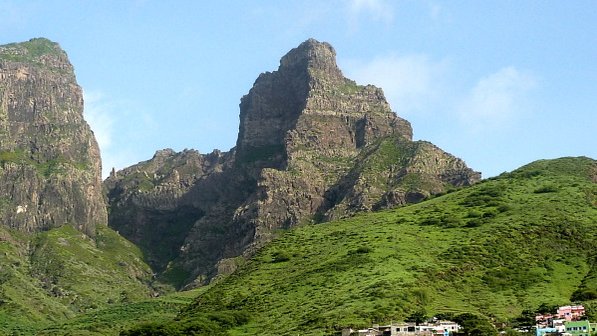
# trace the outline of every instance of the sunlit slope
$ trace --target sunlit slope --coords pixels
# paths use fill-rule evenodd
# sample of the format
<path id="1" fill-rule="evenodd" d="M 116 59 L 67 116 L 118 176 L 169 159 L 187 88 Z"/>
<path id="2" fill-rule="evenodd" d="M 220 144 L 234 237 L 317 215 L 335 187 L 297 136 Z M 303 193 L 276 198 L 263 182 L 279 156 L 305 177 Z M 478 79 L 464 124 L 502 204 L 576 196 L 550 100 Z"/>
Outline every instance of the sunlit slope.
<path id="1" fill-rule="evenodd" d="M 91 312 L 114 304 L 132 302 L 149 298 L 151 293 L 149 286 L 151 279 L 151 271 L 143 261 L 140 250 L 112 230 L 104 226 L 98 226 L 95 238 L 90 238 L 70 226 L 64 226 L 31 236 L 1 228 L 0 236 L 0 334 L 20 333 L 31 334 L 47 323 L 71 318 L 81 313 Z"/>
<path id="2" fill-rule="evenodd" d="M 572 297 L 585 300 L 596 299 L 597 207 L 597 164 L 595 160 L 582 157 L 534 162 L 515 171 L 455 192 L 404 208 L 358 216 L 350 219 L 299 228 L 287 232 L 269 245 L 239 271 L 198 297 L 195 303 L 181 316 L 183 321 L 201 320 L 215 312 L 247 312 L 249 322 L 229 330 L 235 335 L 323 334 L 349 326 L 357 327 L 403 319 L 415 312 L 424 310 L 430 315 L 442 312 L 473 312 L 501 322 L 517 316 L 525 309 L 534 309 L 542 303 L 557 304 L 569 303 Z"/>

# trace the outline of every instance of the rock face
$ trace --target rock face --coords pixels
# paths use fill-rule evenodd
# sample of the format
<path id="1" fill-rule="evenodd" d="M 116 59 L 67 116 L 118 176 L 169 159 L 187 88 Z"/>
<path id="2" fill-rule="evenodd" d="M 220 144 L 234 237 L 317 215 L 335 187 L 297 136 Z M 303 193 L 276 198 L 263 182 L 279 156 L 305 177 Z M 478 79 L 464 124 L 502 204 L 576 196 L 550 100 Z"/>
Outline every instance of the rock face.
<path id="1" fill-rule="evenodd" d="M 95 233 L 95 224 L 107 222 L 106 204 L 102 194 L 100 153 L 94 135 L 83 118 L 83 99 L 82 92 L 76 81 L 73 69 L 65 53 L 57 44 L 44 39 L 33 39 L 27 42 L 0 46 L 0 222 L 4 226 L 26 232 L 36 232 L 68 224 L 91 236 Z"/>
<path id="2" fill-rule="evenodd" d="M 181 286 L 193 281 L 204 282 L 223 272 L 232 271 L 239 256 L 250 254 L 273 237 L 276 231 L 309 222 L 316 222 L 349 216 L 355 213 L 417 202 L 446 188 L 472 184 L 480 179 L 480 174 L 469 169 L 463 161 L 426 142 L 413 142 L 411 125 L 391 111 L 381 89 L 370 85 L 362 86 L 344 77 L 335 62 L 335 51 L 330 45 L 309 39 L 282 57 L 278 71 L 261 74 L 248 94 L 241 99 L 239 133 L 236 147 L 229 152 L 204 155 L 189 151 L 179 153 L 159 151 L 153 159 L 115 173 L 106 182 L 111 210 L 109 224 L 153 255 L 158 253 L 152 241 L 164 236 L 177 237 L 167 244 L 168 257 L 153 264 L 168 279 Z"/>

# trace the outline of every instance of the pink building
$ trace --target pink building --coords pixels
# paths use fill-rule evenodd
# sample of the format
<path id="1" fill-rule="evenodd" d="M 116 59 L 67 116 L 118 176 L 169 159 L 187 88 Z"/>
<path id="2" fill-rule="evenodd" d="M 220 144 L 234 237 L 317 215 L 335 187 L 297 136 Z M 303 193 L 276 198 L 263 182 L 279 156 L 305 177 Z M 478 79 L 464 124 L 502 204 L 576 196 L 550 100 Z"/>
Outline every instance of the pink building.
<path id="1" fill-rule="evenodd" d="M 563 306 L 558 308 L 557 312 L 557 316 L 562 319 L 564 319 L 567 321 L 575 321 L 581 319 L 579 318 L 585 315 L 585 310 L 584 306 L 580 305 L 576 306 Z"/>

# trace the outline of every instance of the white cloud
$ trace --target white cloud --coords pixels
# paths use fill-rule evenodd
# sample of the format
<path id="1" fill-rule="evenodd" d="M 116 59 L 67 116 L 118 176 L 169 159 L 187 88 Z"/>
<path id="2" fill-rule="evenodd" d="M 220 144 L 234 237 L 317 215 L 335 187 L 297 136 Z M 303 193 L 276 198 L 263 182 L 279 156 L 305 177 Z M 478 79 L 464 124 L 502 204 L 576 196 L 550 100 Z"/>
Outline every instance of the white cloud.
<path id="1" fill-rule="evenodd" d="M 400 56 L 394 55 L 376 58 L 366 63 L 353 62 L 347 66 L 347 77 L 352 78 L 360 84 L 372 84 L 383 89 L 385 94 L 393 109 L 400 115 L 408 116 L 410 114 L 429 111 L 431 105 L 438 100 L 440 95 L 443 95 L 442 83 L 444 77 L 443 72 L 447 66 L 446 61 L 432 61 L 425 55 L 416 54 Z"/>
<path id="2" fill-rule="evenodd" d="M 131 101 L 121 101 L 113 99 L 100 91 L 84 91 L 84 98 L 85 102 L 84 115 L 94 134 L 100 148 L 102 160 L 102 177 L 106 179 L 113 167 L 118 170 L 136 163 L 140 161 L 138 149 L 140 143 L 144 143 L 153 136 L 158 125 L 154 118 L 143 110 L 142 106 Z"/>
<path id="3" fill-rule="evenodd" d="M 85 106 L 84 110 L 85 118 L 93 131 L 100 147 L 103 150 L 109 148 L 112 142 L 112 137 L 111 130 L 113 123 L 113 119 L 109 111 L 109 107 L 102 100 L 104 96 L 101 92 L 89 92 L 85 91 L 84 96 Z"/>
<path id="4" fill-rule="evenodd" d="M 99 145 L 102 158 L 102 175 L 104 178 L 108 176 L 110 169 L 116 165 L 111 155 L 112 134 L 112 130 L 114 123 L 114 117 L 112 111 L 112 107 L 101 92 L 97 91 L 84 91 L 84 99 L 85 103 L 84 112 L 85 118 L 92 130 Z"/>
<path id="5" fill-rule="evenodd" d="M 385 0 L 350 0 L 348 6 L 349 11 L 350 15 L 350 21 L 355 27 L 358 20 L 360 16 L 367 16 L 371 19 L 375 21 L 380 21 L 386 23 L 391 23 L 394 18 L 393 9 L 391 5 Z"/>
<path id="6" fill-rule="evenodd" d="M 479 80 L 475 86 L 458 107 L 458 112 L 462 122 L 466 125 L 469 130 L 477 132 L 491 129 L 502 126 L 520 116 L 529 109 L 528 95 L 529 91 L 535 87 L 536 81 L 534 77 L 529 74 L 520 71 L 511 66 L 503 68 L 496 72 Z"/>

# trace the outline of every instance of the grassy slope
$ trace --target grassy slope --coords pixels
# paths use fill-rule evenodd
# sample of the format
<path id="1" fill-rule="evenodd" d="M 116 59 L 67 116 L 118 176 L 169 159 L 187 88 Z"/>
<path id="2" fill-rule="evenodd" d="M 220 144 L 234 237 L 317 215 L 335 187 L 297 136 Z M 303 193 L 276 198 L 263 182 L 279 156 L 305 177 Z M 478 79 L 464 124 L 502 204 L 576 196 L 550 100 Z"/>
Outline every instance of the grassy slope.
<path id="1" fill-rule="evenodd" d="M 48 323 L 64 320 L 84 312 L 91 312 L 121 302 L 132 302 L 149 298 L 150 290 L 147 285 L 151 279 L 151 273 L 148 266 L 142 262 L 141 255 L 138 249 L 107 227 L 99 227 L 95 240 L 83 235 L 70 226 L 62 227 L 34 235 L 26 235 L 0 227 L 0 334 L 31 334 Z"/>
<path id="2" fill-rule="evenodd" d="M 189 291 L 176 293 L 153 299 L 149 299 L 132 303 L 122 303 L 103 309 L 83 314 L 71 319 L 57 323 L 52 324 L 38 331 L 35 335 L 44 336 L 73 336 L 77 335 L 84 336 L 95 336 L 118 335 L 121 330 L 129 328 L 135 324 L 153 322 L 157 323 L 169 321 L 175 318 L 182 308 L 191 303 L 192 299 L 208 288 L 202 288 Z"/>
<path id="3" fill-rule="evenodd" d="M 424 308 L 429 315 L 441 312 L 473 312 L 501 321 L 517 316 L 525 309 L 535 309 L 541 304 L 566 304 L 577 289 L 596 290 L 597 266 L 594 262 L 597 244 L 597 186 L 586 177 L 597 176 L 596 161 L 584 158 L 566 159 L 535 162 L 512 173 L 409 207 L 363 215 L 347 220 L 304 227 L 286 232 L 265 248 L 239 271 L 216 285 L 196 291 L 131 303 L 124 302 L 102 309 L 92 309 L 83 314 L 36 329 L 36 335 L 117 335 L 121 329 L 149 321 L 168 324 L 182 307 L 193 301 L 192 296 L 199 295 L 174 325 L 185 325 L 185 320 L 198 321 L 217 312 L 244 311 L 251 317 L 248 323 L 230 330 L 231 335 L 274 335 L 287 334 L 322 335 L 347 326 L 365 326 L 373 323 L 401 319 Z"/>
<path id="4" fill-rule="evenodd" d="M 441 312 L 475 312 L 498 321 L 505 321 L 520 314 L 523 309 L 536 309 L 541 303 L 556 304 L 569 304 L 572 294 L 581 286 L 595 288 L 595 262 L 597 227 L 597 186 L 588 176 L 597 177 L 596 161 L 585 158 L 564 158 L 555 160 L 535 162 L 509 174 L 415 205 L 395 210 L 368 214 L 341 221 L 304 227 L 287 232 L 264 249 L 245 267 L 199 297 L 182 317 L 191 320 L 211 311 L 242 310 L 250 312 L 250 323 L 231 330 L 232 335 L 287 334 L 319 335 L 348 326 L 365 326 L 372 323 L 403 319 L 414 312 L 424 309 L 430 314 Z"/>

